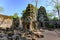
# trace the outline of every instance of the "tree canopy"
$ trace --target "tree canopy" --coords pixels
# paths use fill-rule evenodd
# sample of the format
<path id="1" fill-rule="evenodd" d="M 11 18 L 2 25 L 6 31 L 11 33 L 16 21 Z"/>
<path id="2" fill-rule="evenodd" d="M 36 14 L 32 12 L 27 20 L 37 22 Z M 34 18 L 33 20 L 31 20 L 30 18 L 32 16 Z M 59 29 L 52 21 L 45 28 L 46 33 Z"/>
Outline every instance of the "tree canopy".
<path id="1" fill-rule="evenodd" d="M 18 13 L 13 13 L 15 14 L 11 17 L 13 18 L 17 18 L 18 17 Z"/>

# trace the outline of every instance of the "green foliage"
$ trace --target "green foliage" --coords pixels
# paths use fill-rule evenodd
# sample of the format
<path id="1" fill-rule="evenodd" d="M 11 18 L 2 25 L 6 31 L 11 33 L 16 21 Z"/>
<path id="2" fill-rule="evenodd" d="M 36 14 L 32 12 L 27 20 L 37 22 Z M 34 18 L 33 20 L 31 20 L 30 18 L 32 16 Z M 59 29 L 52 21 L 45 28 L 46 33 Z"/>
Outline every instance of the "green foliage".
<path id="1" fill-rule="evenodd" d="M 59 9 L 60 7 L 60 5 L 57 6 L 56 4 L 55 8 Z"/>
<path id="2" fill-rule="evenodd" d="M 50 13 L 47 13 L 47 16 L 49 20 L 53 20 L 53 18 L 52 18 L 54 15 Z"/>
<path id="3" fill-rule="evenodd" d="M 52 1 L 54 5 L 55 3 L 54 8 L 58 10 L 54 10 L 58 12 L 58 16 L 60 16 L 59 14 L 60 10 L 59 12 L 60 6 L 60 1 L 58 0 L 52 0 Z"/>
<path id="4" fill-rule="evenodd" d="M 58 20 L 58 17 L 54 16 L 52 13 L 48 13 L 47 15 L 49 20 Z"/>
<path id="5" fill-rule="evenodd" d="M 16 13 L 11 17 L 13 18 L 17 18 L 18 17 L 18 13 Z"/>
<path id="6" fill-rule="evenodd" d="M 48 28 L 54 28 L 54 24 L 49 24 Z"/>
<path id="7" fill-rule="evenodd" d="M 54 17 L 53 20 L 58 20 L 58 17 Z"/>
<path id="8" fill-rule="evenodd" d="M 47 16 L 53 16 L 53 14 L 49 13 L 48 12 Z"/>

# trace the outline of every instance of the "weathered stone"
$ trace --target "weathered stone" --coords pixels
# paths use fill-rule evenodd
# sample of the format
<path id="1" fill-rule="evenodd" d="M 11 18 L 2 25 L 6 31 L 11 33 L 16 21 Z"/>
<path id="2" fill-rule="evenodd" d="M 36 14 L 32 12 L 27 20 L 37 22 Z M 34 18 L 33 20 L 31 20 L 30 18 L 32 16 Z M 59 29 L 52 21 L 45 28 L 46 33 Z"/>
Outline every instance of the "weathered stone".
<path id="1" fill-rule="evenodd" d="M 48 19 L 47 15 L 46 10 L 42 5 L 38 10 L 37 18 L 38 24 L 38 28 L 39 30 L 42 26 L 42 28 L 47 26 L 44 25 L 46 24 L 47 25 L 49 24 L 44 22 L 44 21 L 48 21 Z"/>
<path id="2" fill-rule="evenodd" d="M 12 24 L 12 17 L 11 16 L 1 15 L 0 13 L 0 27 L 4 28 L 2 29 L 10 28 Z"/>
<path id="3" fill-rule="evenodd" d="M 35 8 L 32 4 L 28 4 L 27 9 L 26 7 L 26 11 L 27 12 L 23 13 L 23 22 L 22 23 L 24 28 L 30 30 L 30 31 L 35 29 L 35 24 L 33 23 L 35 20 Z"/>

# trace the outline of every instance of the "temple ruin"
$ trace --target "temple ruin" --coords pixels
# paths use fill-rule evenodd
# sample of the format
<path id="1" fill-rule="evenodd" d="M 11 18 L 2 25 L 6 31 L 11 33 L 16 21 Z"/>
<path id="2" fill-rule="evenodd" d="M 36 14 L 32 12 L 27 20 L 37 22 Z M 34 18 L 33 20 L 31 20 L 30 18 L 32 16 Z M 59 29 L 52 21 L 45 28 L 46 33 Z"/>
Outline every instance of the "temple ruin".
<path id="1" fill-rule="evenodd" d="M 0 28 L 7 29 L 5 28 L 10 28 L 12 24 L 12 17 L 10 16 L 8 16 L 0 14 Z"/>
<path id="2" fill-rule="evenodd" d="M 34 30 L 35 26 L 35 22 L 34 24 L 35 18 L 35 8 L 32 4 L 28 4 L 27 9 L 26 7 L 26 12 L 22 15 L 24 15 L 23 18 L 22 22 L 23 20 L 23 26 L 25 29 Z"/>

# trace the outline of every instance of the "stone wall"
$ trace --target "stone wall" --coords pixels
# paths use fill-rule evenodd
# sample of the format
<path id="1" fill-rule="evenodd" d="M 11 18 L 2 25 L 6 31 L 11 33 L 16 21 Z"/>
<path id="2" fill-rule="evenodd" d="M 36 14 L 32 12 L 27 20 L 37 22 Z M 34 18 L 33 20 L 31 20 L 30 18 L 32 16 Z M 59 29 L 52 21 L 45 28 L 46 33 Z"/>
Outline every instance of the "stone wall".
<path id="1" fill-rule="evenodd" d="M 3 29 L 8 28 L 10 28 L 12 24 L 12 17 L 11 16 L 1 15 L 0 13 L 0 28 L 5 28 Z"/>

